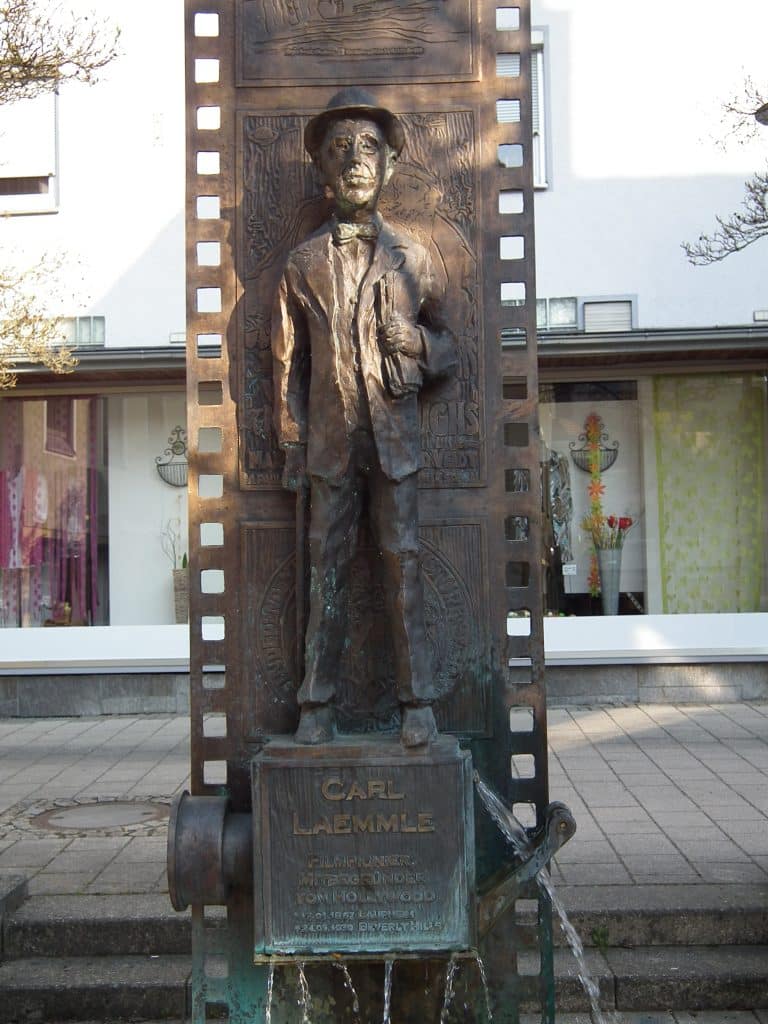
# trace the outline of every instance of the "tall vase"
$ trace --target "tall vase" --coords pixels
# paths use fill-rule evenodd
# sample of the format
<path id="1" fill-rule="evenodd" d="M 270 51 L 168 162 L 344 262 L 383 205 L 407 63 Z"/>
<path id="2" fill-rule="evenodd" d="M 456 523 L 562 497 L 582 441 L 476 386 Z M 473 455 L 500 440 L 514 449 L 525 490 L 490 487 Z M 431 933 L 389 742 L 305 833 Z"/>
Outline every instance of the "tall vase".
<path id="1" fill-rule="evenodd" d="M 597 548 L 597 556 L 600 580 L 602 607 L 603 615 L 614 615 L 618 614 L 619 587 L 621 566 L 622 548 Z"/>
<path id="2" fill-rule="evenodd" d="M 175 620 L 176 624 L 183 624 L 189 621 L 189 570 L 185 568 L 183 569 L 173 569 L 172 572 L 174 595 L 174 606 Z"/>

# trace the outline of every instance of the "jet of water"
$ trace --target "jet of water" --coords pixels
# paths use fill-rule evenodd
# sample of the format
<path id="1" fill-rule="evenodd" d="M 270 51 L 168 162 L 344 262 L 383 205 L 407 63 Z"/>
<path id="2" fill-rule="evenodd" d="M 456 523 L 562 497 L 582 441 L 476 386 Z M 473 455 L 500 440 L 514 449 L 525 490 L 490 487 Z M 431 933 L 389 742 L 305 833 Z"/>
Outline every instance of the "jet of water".
<path id="1" fill-rule="evenodd" d="M 458 961 L 455 956 L 452 956 L 447 966 L 444 987 L 444 994 L 443 1003 L 440 1016 L 440 1024 L 447 1024 L 448 1019 L 448 1015 L 453 998 L 454 990 L 453 986 L 454 980 L 458 967 Z"/>
<path id="2" fill-rule="evenodd" d="M 490 999 L 490 993 L 484 964 L 479 955 L 476 955 L 476 962 L 478 969 L 484 994 L 488 1022 L 493 1023 L 493 1017 Z"/>
<path id="3" fill-rule="evenodd" d="M 384 988 L 384 1007 L 382 1024 L 391 1024 L 391 1002 L 393 969 L 394 961 L 390 960 L 385 960 Z"/>
<path id="4" fill-rule="evenodd" d="M 297 964 L 299 988 L 299 995 L 298 1004 L 301 1008 L 302 1012 L 302 1019 L 301 1024 L 311 1024 L 311 1019 L 309 1013 L 311 1006 L 311 997 L 305 973 L 305 965 L 303 961 Z"/>
<path id="5" fill-rule="evenodd" d="M 495 792 L 480 779 L 479 775 L 475 771 L 474 779 L 478 794 L 487 810 L 515 851 L 522 856 L 531 852 L 531 841 L 525 829 L 512 812 Z"/>
<path id="6" fill-rule="evenodd" d="M 342 961 L 336 961 L 336 965 L 341 971 L 343 975 L 345 987 L 351 995 L 352 1001 L 352 1008 L 355 1021 L 359 1024 L 360 1020 L 360 1006 L 358 996 L 355 988 L 348 968 L 346 963 Z"/>
<path id="7" fill-rule="evenodd" d="M 275 967 L 274 963 L 269 964 L 267 983 L 266 1003 L 265 1016 L 265 1024 L 271 1024 L 272 1020 L 272 1009 Z"/>
<path id="8" fill-rule="evenodd" d="M 581 940 L 567 916 L 565 909 L 555 890 L 548 872 L 546 868 L 542 868 L 536 875 L 537 885 L 549 898 L 557 914 L 560 925 L 577 963 L 579 980 L 590 1002 L 593 1024 L 609 1024 L 599 1005 L 599 987 L 589 973 Z M 481 800 L 502 833 L 517 853 L 523 856 L 532 852 L 531 840 L 522 825 L 498 795 L 486 785 L 475 771 L 474 781 Z M 613 1017 L 614 1024 L 619 1024 L 619 1018 Z"/>

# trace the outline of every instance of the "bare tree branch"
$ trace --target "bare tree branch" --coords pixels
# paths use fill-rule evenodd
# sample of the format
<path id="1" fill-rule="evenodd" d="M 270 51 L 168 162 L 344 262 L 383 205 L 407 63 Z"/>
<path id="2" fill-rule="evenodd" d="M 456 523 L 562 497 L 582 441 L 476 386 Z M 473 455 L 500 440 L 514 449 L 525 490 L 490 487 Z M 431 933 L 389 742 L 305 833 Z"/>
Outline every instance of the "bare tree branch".
<path id="1" fill-rule="evenodd" d="M 98 79 L 98 74 L 116 57 L 119 30 L 112 29 L 93 15 L 76 18 L 59 5 L 44 4 L 39 0 L 0 0 L 0 104 L 29 98 L 56 88 L 67 80 L 91 84 Z"/>
<path id="2" fill-rule="evenodd" d="M 705 265 L 720 261 L 733 253 L 740 251 L 768 234 L 768 171 L 756 174 L 745 183 L 745 198 L 741 209 L 726 218 L 716 217 L 718 228 L 712 235 L 701 235 L 695 243 L 683 243 L 682 247 L 689 261 L 694 265 Z"/>
<path id="3" fill-rule="evenodd" d="M 722 119 L 723 131 L 717 143 L 724 149 L 733 141 L 740 145 L 744 145 L 755 137 L 761 129 L 753 115 L 768 99 L 768 87 L 756 85 L 753 79 L 747 76 L 738 92 L 723 104 L 723 115 Z"/>
<path id="4" fill-rule="evenodd" d="M 18 380 L 14 368 L 21 362 L 39 363 L 55 373 L 70 373 L 78 363 L 67 344 L 64 317 L 49 314 L 49 306 L 57 300 L 57 275 L 63 260 L 45 257 L 36 267 L 29 269 L 0 267 L 0 389 L 13 388 Z M 42 301 L 43 294 L 48 300 L 48 306 Z"/>

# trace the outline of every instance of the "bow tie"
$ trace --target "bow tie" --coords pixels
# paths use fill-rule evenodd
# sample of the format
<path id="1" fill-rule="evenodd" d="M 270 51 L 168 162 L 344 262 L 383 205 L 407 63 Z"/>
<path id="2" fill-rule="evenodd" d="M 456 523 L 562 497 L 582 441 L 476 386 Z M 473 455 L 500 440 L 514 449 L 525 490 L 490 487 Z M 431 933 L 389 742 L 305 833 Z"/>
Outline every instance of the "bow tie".
<path id="1" fill-rule="evenodd" d="M 345 244 L 353 239 L 358 238 L 368 241 L 375 241 L 379 235 L 379 225 L 374 222 L 367 222 L 363 223 L 337 222 L 333 228 L 333 236 L 334 242 L 338 245 Z"/>

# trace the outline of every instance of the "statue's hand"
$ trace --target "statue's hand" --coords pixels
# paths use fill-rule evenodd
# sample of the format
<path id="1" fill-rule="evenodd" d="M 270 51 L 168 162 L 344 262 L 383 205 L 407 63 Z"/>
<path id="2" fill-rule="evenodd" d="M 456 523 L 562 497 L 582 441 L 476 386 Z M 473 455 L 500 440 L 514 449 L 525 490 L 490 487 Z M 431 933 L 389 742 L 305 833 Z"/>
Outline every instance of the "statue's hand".
<path id="1" fill-rule="evenodd" d="M 387 355 L 399 352 L 414 359 L 420 359 L 423 355 L 423 343 L 421 333 L 417 327 L 407 321 L 399 313 L 394 313 L 388 321 L 380 327 L 381 342 Z"/>
<path id="2" fill-rule="evenodd" d="M 302 444 L 288 446 L 285 450 L 285 461 L 282 478 L 282 484 L 283 488 L 296 492 L 308 486 L 308 479 L 306 469 L 306 446 Z"/>

